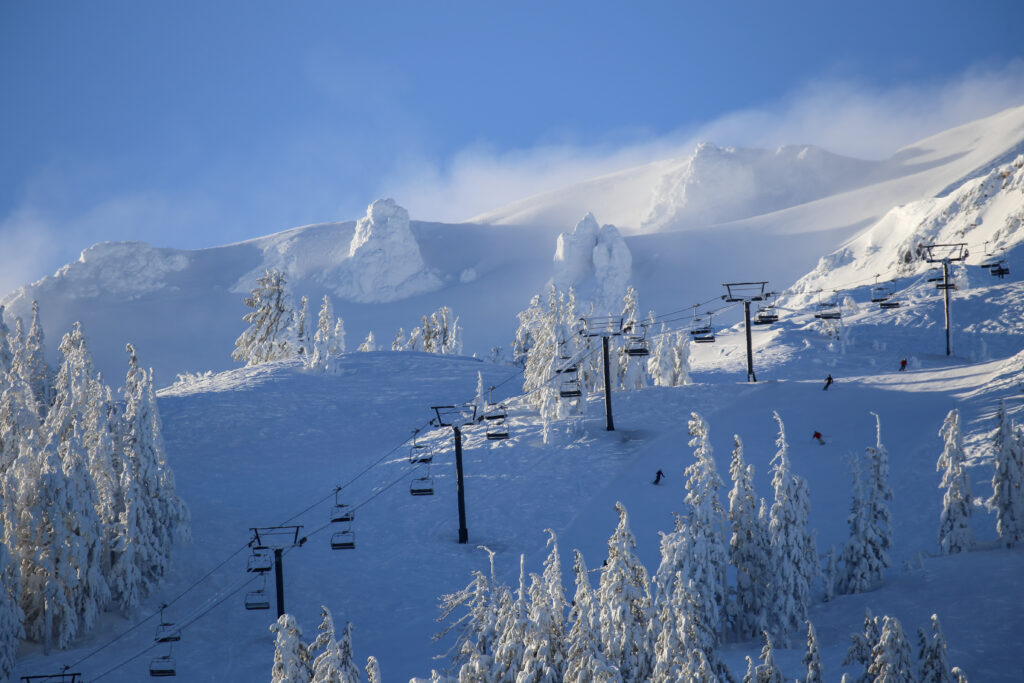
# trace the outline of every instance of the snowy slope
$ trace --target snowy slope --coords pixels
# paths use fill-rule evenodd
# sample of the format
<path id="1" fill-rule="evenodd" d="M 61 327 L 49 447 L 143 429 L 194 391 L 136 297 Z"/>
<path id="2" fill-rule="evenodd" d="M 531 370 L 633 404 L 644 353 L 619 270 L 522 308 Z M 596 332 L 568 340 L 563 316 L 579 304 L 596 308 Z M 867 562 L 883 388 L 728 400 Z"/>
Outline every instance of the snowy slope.
<path id="1" fill-rule="evenodd" d="M 826 394 L 804 366 L 834 361 L 812 330 L 782 329 L 782 344 L 812 343 L 802 357 L 758 358 L 766 380 L 751 386 L 729 365 L 699 364 L 693 385 L 614 394 L 617 431 L 604 431 L 602 406 L 596 396 L 582 422 L 562 424 L 551 445 L 541 443 L 538 416 L 513 399 L 510 441 L 489 443 L 476 427 L 465 430 L 469 545 L 458 545 L 450 431 L 430 430 L 423 439 L 440 450 L 431 469 L 437 493 L 432 497 L 410 497 L 405 442 L 414 427 L 426 427 L 430 406 L 469 398 L 480 370 L 504 398 L 519 390 L 514 369 L 464 359 L 405 353 L 348 354 L 339 375 L 313 374 L 288 363 L 234 370 L 160 392 L 167 446 L 181 495 L 191 504 L 194 543 L 179 552 L 172 578 L 148 607 L 170 600 L 203 578 L 166 612 L 187 627 L 176 651 L 182 681 L 266 680 L 272 660 L 269 612 L 245 612 L 241 593 L 256 587 L 244 570 L 249 526 L 302 523 L 309 542 L 285 556 L 286 605 L 312 637 L 321 603 L 331 608 L 337 621 L 354 621 L 356 657 L 378 656 L 386 680 L 405 680 L 445 664 L 431 659 L 446 648 L 433 642 L 436 597 L 468 583 L 470 570 L 486 568 L 478 543 L 496 550 L 503 580 L 514 581 L 519 553 L 526 553 L 528 571 L 539 571 L 547 527 L 558 532 L 564 557 L 579 547 L 592 567 L 599 567 L 615 520 L 614 501 L 627 504 L 642 558 L 652 571 L 658 562 L 658 530 L 669 530 L 683 500 L 683 469 L 693 460 L 685 432 L 689 411 L 699 410 L 710 423 L 719 472 L 725 475 L 733 432 L 743 436 L 760 496 L 770 494 L 768 463 L 775 449 L 774 409 L 786 421 L 795 471 L 808 478 L 819 552 L 843 542 L 849 490 L 846 456 L 874 443 L 873 410 L 879 414 L 892 468 L 895 561 L 881 590 L 813 605 L 811 616 L 819 630 L 828 680 L 838 680 L 849 634 L 859 628 L 864 608 L 898 616 L 911 631 L 938 611 L 950 643 L 950 659 L 976 680 L 1012 681 L 1024 664 L 1016 636 L 1024 626 L 1024 614 L 1013 607 L 1024 593 L 1024 551 L 985 550 L 954 557 L 933 557 L 941 496 L 933 464 L 942 445 L 936 434 L 948 408 L 960 406 L 970 433 L 972 486 L 979 497 L 988 493 L 989 457 L 977 437 L 990 429 L 996 400 L 1005 398 L 1016 420 L 1023 417 L 1021 355 L 980 364 L 930 355 L 906 374 L 871 366 L 875 339 L 852 344 L 833 371 L 840 381 Z M 111 616 L 72 650 L 44 659 L 35 645 L 21 648 L 19 674 L 74 661 L 89 679 L 112 669 L 102 680 L 127 681 L 145 677 L 152 626 L 148 622 L 105 650 L 78 661 L 134 622 Z M 335 484 L 345 484 L 346 501 L 358 505 L 355 551 L 330 551 L 326 518 Z M 759 643 L 729 644 L 723 651 L 733 670 L 742 672 L 742 655 L 757 654 Z M 993 518 L 978 509 L 974 525 L 979 541 L 994 539 Z M 788 679 L 800 672 L 799 649 L 778 653 Z M 659 468 L 668 473 L 665 486 L 651 487 L 652 473 Z M 820 447 L 809 438 L 814 429 L 824 432 L 829 445 Z M 725 334 L 722 347 L 738 349 L 739 335 Z M 879 341 L 907 332 L 890 326 Z"/>

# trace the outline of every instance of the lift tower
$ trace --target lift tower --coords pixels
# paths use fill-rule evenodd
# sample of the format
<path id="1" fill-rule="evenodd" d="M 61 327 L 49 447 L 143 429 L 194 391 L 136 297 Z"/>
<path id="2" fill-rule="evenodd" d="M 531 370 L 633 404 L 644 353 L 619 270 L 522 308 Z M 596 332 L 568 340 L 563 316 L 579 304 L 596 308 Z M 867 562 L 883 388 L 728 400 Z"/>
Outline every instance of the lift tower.
<path id="1" fill-rule="evenodd" d="M 950 356 L 952 352 L 951 339 L 951 328 L 950 291 L 956 289 L 956 284 L 949 281 L 949 263 L 963 262 L 969 255 L 966 243 L 936 244 L 921 244 L 920 248 L 926 252 L 926 260 L 930 263 L 941 263 L 943 270 L 942 282 L 936 285 L 937 289 L 943 290 L 944 298 L 945 337 L 946 341 L 946 355 Z"/>
<path id="2" fill-rule="evenodd" d="M 476 406 L 473 404 L 459 405 L 431 406 L 436 414 L 435 423 L 439 426 L 449 426 L 453 428 L 455 450 L 459 523 L 459 543 L 464 544 L 468 542 L 468 528 L 467 530 L 462 455 L 462 426 L 476 422 Z"/>
<path id="3" fill-rule="evenodd" d="M 723 283 L 728 292 L 721 298 L 728 302 L 743 302 L 744 312 L 747 359 L 747 382 L 757 382 L 753 367 L 750 302 L 763 301 L 771 297 L 774 293 L 765 291 L 767 281 L 755 282 Z"/>

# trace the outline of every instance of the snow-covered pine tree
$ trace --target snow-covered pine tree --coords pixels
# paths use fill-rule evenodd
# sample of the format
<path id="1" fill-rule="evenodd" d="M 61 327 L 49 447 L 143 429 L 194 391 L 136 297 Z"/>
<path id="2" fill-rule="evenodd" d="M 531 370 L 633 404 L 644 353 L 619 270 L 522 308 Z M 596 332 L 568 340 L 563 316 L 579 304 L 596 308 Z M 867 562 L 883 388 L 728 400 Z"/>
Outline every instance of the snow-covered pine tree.
<path id="1" fill-rule="evenodd" d="M 906 637 L 899 620 L 893 617 L 885 616 L 882 621 L 881 631 L 878 641 L 872 649 L 872 662 L 868 669 L 869 676 L 873 676 L 874 683 L 901 683 L 914 680 L 915 675 L 910 644 Z"/>
<path id="2" fill-rule="evenodd" d="M 865 612 L 864 624 L 862 633 L 855 633 L 850 636 L 851 644 L 842 662 L 843 665 L 860 665 L 861 673 L 850 678 L 853 683 L 866 683 L 874 679 L 867 672 L 873 661 L 873 648 L 879 639 L 881 630 L 881 619 L 872 615 L 868 608 Z"/>
<path id="3" fill-rule="evenodd" d="M 736 585 L 732 600 L 729 604 L 728 613 L 732 634 L 738 640 L 748 640 L 767 628 L 767 598 L 769 542 L 762 518 L 758 515 L 758 505 L 753 486 L 754 466 L 746 463 L 743 456 L 743 445 L 739 436 L 734 434 L 734 446 L 730 467 L 730 475 L 734 486 L 729 494 L 729 519 L 732 533 L 729 546 L 730 563 L 736 568 Z"/>
<path id="4" fill-rule="evenodd" d="M 311 661 L 312 676 L 311 683 L 359 683 L 360 675 L 354 659 L 351 643 L 352 623 L 347 623 L 341 639 L 337 639 L 333 619 L 330 612 L 326 606 L 322 606 L 322 619 L 316 639 L 306 647 Z"/>
<path id="5" fill-rule="evenodd" d="M 779 427 L 779 435 L 776 441 L 778 450 L 772 461 L 774 500 L 771 508 L 769 526 L 773 572 L 771 580 L 770 625 L 774 634 L 784 640 L 806 620 L 811 583 L 820 571 L 813 537 L 807 530 L 809 515 L 809 498 L 806 481 L 791 472 L 784 424 L 776 411 L 774 417 Z"/>
<path id="6" fill-rule="evenodd" d="M 15 351 L 11 372 L 0 375 L 2 386 L 0 393 L 0 483 L 2 483 L 3 475 L 12 465 L 23 447 L 23 442 L 29 447 L 35 449 L 41 446 L 42 432 L 35 398 L 29 385 L 20 371 L 23 355 Z"/>
<path id="7" fill-rule="evenodd" d="M 722 617 L 727 592 L 726 581 L 728 554 L 724 537 L 725 513 L 718 493 L 723 483 L 715 468 L 708 425 L 698 413 L 692 411 L 688 425 L 695 462 L 685 469 L 687 494 L 684 499 L 690 510 L 688 522 L 695 546 L 700 547 L 707 560 L 706 566 L 694 565 L 687 577 L 694 585 L 695 594 L 691 594 L 698 612 L 697 620 L 708 633 L 712 640 L 702 648 L 710 662 L 714 659 L 714 650 L 722 630 Z"/>
<path id="8" fill-rule="evenodd" d="M 830 547 L 826 557 L 825 567 L 822 573 L 823 593 L 823 602 L 829 602 L 834 598 L 839 574 L 838 573 L 837 559 L 834 545 Z"/>
<path id="9" fill-rule="evenodd" d="M 341 316 L 338 316 L 335 322 L 332 344 L 329 348 L 329 354 L 332 356 L 346 353 L 346 334 L 344 322 Z"/>
<path id="10" fill-rule="evenodd" d="M 842 594 L 858 593 L 869 590 L 874 586 L 875 576 L 873 557 L 868 538 L 869 533 L 867 495 L 865 490 L 864 459 L 855 455 L 850 458 L 852 481 L 852 499 L 848 518 L 849 536 L 843 547 L 841 558 L 843 566 L 837 585 L 838 591 Z"/>
<path id="11" fill-rule="evenodd" d="M 519 324 L 513 342 L 513 363 L 520 366 L 525 367 L 528 359 L 528 354 L 536 342 L 534 332 L 541 324 L 541 319 L 545 313 L 540 301 L 540 296 L 536 295 L 531 298 L 528 308 L 517 314 Z"/>
<path id="12" fill-rule="evenodd" d="M 307 356 L 308 366 L 315 370 L 328 371 L 332 363 L 332 348 L 335 344 L 334 331 L 333 327 L 335 323 L 331 302 L 328 295 L 324 295 L 318 314 L 317 329 L 313 338 L 312 353 Z"/>
<path id="13" fill-rule="evenodd" d="M 682 331 L 677 331 L 673 348 L 673 382 L 674 386 L 681 386 L 690 383 L 690 336 Z"/>
<path id="14" fill-rule="evenodd" d="M 801 662 L 808 668 L 804 679 L 804 683 L 824 683 L 823 671 L 823 667 L 818 646 L 816 632 L 812 623 L 807 621 L 808 632 L 807 635 L 807 649 Z"/>
<path id="15" fill-rule="evenodd" d="M 497 620 L 498 637 L 494 647 L 492 679 L 496 683 L 514 683 L 522 665 L 527 634 L 531 627 L 529 620 L 528 592 L 526 587 L 525 564 L 524 556 L 520 555 L 520 566 L 519 585 L 515 595 L 515 599 L 503 604 Z"/>
<path id="16" fill-rule="evenodd" d="M 28 335 L 24 343 L 25 362 L 24 367 L 26 374 L 24 378 L 30 385 L 37 404 L 37 411 L 41 417 L 45 417 L 53 400 L 53 373 L 45 358 L 45 345 L 44 334 L 40 319 L 38 302 L 32 301 L 32 319 Z"/>
<path id="17" fill-rule="evenodd" d="M 243 304 L 253 310 L 243 316 L 243 320 L 251 325 L 236 339 L 232 358 L 249 366 L 293 357 L 296 352 L 289 340 L 288 328 L 292 321 L 292 315 L 286 287 L 286 275 L 276 269 L 268 269 L 257 281 L 257 287 L 251 290 L 251 295 L 243 299 Z"/>
<path id="18" fill-rule="evenodd" d="M 880 583 L 882 570 L 891 566 L 889 552 L 893 546 L 893 531 L 888 503 L 893 500 L 893 493 L 888 483 L 889 473 L 888 452 L 881 440 L 880 416 L 872 412 L 876 422 L 876 443 L 874 448 L 866 448 L 867 460 L 868 488 L 867 496 L 868 510 L 867 519 L 870 537 L 878 567 L 876 578 Z"/>
<path id="19" fill-rule="evenodd" d="M 994 454 L 993 495 L 987 502 L 988 507 L 997 513 L 997 531 L 1002 542 L 1010 548 L 1024 540 L 1024 440 L 1014 433 L 1013 426 L 1006 416 L 1003 402 L 1000 401 L 996 416 L 997 426 L 992 436 L 992 446 Z"/>
<path id="20" fill-rule="evenodd" d="M 445 306 L 434 312 L 431 316 L 431 321 L 436 337 L 436 353 L 447 355 L 456 355 L 462 353 L 462 330 L 457 316 L 453 317 L 451 310 Z"/>
<path id="21" fill-rule="evenodd" d="M 306 646 L 302 641 L 302 632 L 294 617 L 289 614 L 283 614 L 269 628 L 275 639 L 275 647 L 274 660 L 271 673 L 271 683 L 310 683 L 312 674 L 309 654 Z"/>
<path id="22" fill-rule="evenodd" d="M 24 636 L 24 613 L 19 604 L 21 591 L 20 570 L 18 563 L 0 533 L 0 680 L 7 680 L 13 670 L 20 639 Z M 13 513 L 13 500 L 5 498 L 0 501 L 0 515 L 6 520 L 9 513 Z"/>
<path id="23" fill-rule="evenodd" d="M 14 552 L 21 562 L 21 607 L 25 615 L 25 632 L 28 638 L 44 644 L 47 652 L 51 643 L 63 650 L 80 634 L 80 620 L 76 607 L 80 585 L 78 572 L 87 558 L 87 549 L 81 537 L 74 533 L 75 521 L 68 479 L 64 472 L 54 445 L 49 444 L 37 451 L 25 448 L 15 463 L 14 476 L 18 484 L 16 539 Z"/>
<path id="24" fill-rule="evenodd" d="M 596 597 L 591 586 L 586 565 L 582 554 L 577 549 L 574 553 L 574 568 L 576 589 L 569 616 L 570 628 L 568 635 L 565 677 L 566 683 L 588 683 L 592 681 L 616 682 L 622 680 L 617 668 L 610 666 L 600 649 L 600 624 L 596 607 Z"/>
<path id="25" fill-rule="evenodd" d="M 4 319 L 4 306 L 0 304 L 0 376 L 10 371 L 13 359 L 12 347 L 17 342 L 12 339 L 10 330 Z"/>
<path id="26" fill-rule="evenodd" d="M 306 362 L 311 354 L 312 339 L 309 330 L 308 305 L 308 297 L 303 295 L 300 300 L 300 304 L 295 323 L 295 334 L 296 354 Z"/>
<path id="27" fill-rule="evenodd" d="M 647 362 L 641 357 L 629 356 L 626 352 L 627 345 L 622 344 L 618 348 L 619 386 L 625 390 L 641 389 L 647 385 Z M 629 286 L 623 300 L 624 305 L 621 316 L 622 322 L 622 328 L 627 334 L 638 335 L 643 331 L 638 319 L 638 309 L 637 292 L 633 286 Z"/>
<path id="28" fill-rule="evenodd" d="M 383 683 L 378 660 L 373 656 L 369 656 L 366 665 L 367 679 L 368 683 Z"/>
<path id="29" fill-rule="evenodd" d="M 395 338 L 392 343 L 391 348 L 392 351 L 401 351 L 405 350 L 406 340 L 405 335 L 404 328 L 400 327 L 398 332 Z"/>
<path id="30" fill-rule="evenodd" d="M 647 365 L 647 370 L 655 386 L 674 386 L 674 357 L 671 333 L 666 331 L 665 323 L 661 323 L 659 334 L 655 335 Z"/>
<path id="31" fill-rule="evenodd" d="M 742 683 L 783 683 L 783 678 L 781 672 L 774 661 L 774 651 L 773 646 L 767 630 L 763 634 L 765 644 L 762 649 L 760 659 L 761 663 L 755 666 L 751 658 L 747 657 L 747 671 Z"/>
<path id="32" fill-rule="evenodd" d="M 947 647 L 945 638 L 937 615 L 933 614 L 931 618 L 931 632 L 930 636 L 922 627 L 918 632 L 919 641 L 918 658 L 920 663 L 919 676 L 920 683 L 953 683 L 947 658 Z"/>
<path id="33" fill-rule="evenodd" d="M 373 332 L 371 330 L 361 345 L 357 348 L 357 352 L 372 352 L 378 350 Z"/>
<path id="34" fill-rule="evenodd" d="M 524 642 L 525 649 L 520 672 L 516 679 L 517 683 L 559 683 L 564 677 L 566 658 L 564 623 L 564 616 L 566 604 L 561 579 L 561 568 L 556 535 L 552 530 L 547 529 L 551 550 L 544 563 L 544 571 L 542 577 L 531 573 L 530 598 L 527 633 Z"/>
<path id="35" fill-rule="evenodd" d="M 959 411 L 954 409 L 949 412 L 939 433 L 944 441 L 944 448 L 937 462 L 936 469 L 943 472 L 940 487 L 946 489 L 943 498 L 943 508 L 940 516 L 939 541 L 940 552 L 946 554 L 963 552 L 970 549 L 972 537 L 969 521 L 973 502 L 965 465 L 965 457 L 961 436 Z"/>
<path id="36" fill-rule="evenodd" d="M 627 511 L 620 501 L 615 506 L 620 521 L 608 542 L 608 556 L 602 571 L 597 597 L 602 650 L 609 663 L 618 668 L 624 681 L 639 681 L 645 679 L 651 672 L 649 633 L 651 601 L 647 571 L 635 553 L 635 539 L 629 527 Z"/>
<path id="37" fill-rule="evenodd" d="M 144 596 L 156 587 L 169 567 L 173 545 L 177 542 L 188 538 L 188 509 L 175 492 L 173 473 L 167 464 L 162 440 L 160 420 L 152 383 L 152 375 L 141 368 L 133 346 L 128 343 L 129 366 L 124 389 L 125 396 L 123 453 L 122 458 L 137 493 L 135 509 L 123 511 L 132 517 L 138 537 L 124 539 L 122 543 L 134 543 L 138 546 L 133 552 L 142 581 L 139 591 Z M 125 576 L 132 576 L 132 571 L 124 569 Z"/>

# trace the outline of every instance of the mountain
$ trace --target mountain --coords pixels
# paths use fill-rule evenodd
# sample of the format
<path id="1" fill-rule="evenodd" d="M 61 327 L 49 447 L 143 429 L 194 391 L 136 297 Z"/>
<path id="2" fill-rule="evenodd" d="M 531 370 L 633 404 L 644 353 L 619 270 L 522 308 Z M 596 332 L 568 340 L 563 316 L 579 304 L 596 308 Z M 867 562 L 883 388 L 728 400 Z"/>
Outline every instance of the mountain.
<path id="1" fill-rule="evenodd" d="M 832 168 L 812 193 L 782 196 L 770 211 L 720 224 L 631 233 L 608 226 L 622 214 L 573 205 L 600 184 L 581 186 L 561 195 L 568 218 L 555 224 L 443 224 L 414 221 L 393 201 L 376 201 L 359 221 L 312 225 L 213 249 L 182 251 L 134 243 L 96 244 L 55 274 L 6 296 L 8 322 L 39 300 L 50 346 L 78 318 L 108 383 L 124 375 L 123 343 L 133 341 L 143 364 L 156 366 L 167 457 L 192 518 L 192 544 L 181 547 L 165 586 L 129 618 L 106 613 L 97 629 L 49 658 L 29 642 L 20 649 L 17 676 L 57 670 L 68 662 L 88 680 L 129 681 L 145 677 L 149 659 L 167 652 L 152 641 L 159 609 L 184 632 L 173 648 L 182 681 L 266 680 L 273 662 L 272 611 L 246 611 L 245 593 L 274 585 L 245 570 L 252 527 L 299 524 L 306 542 L 283 555 L 284 603 L 312 641 L 323 604 L 340 624 L 353 621 L 355 657 L 377 656 L 387 682 L 444 670 L 451 636 L 435 641 L 438 597 L 465 587 L 474 571 L 489 572 L 485 547 L 494 552 L 498 580 L 515 586 L 522 559 L 527 572 L 540 572 L 549 528 L 559 536 L 564 586 L 571 591 L 571 551 L 578 548 L 599 573 L 620 501 L 628 508 L 640 558 L 651 572 L 658 566 L 660 537 L 685 510 L 685 468 L 694 461 L 686 421 L 693 410 L 707 418 L 717 471 L 725 479 L 735 434 L 743 438 L 758 497 L 771 498 L 771 466 L 779 431 L 771 412 L 783 418 L 794 472 L 807 479 L 819 554 L 846 542 L 851 495 L 850 458 L 876 444 L 875 412 L 890 459 L 893 563 L 878 589 L 825 601 L 816 583 L 809 615 L 817 628 L 827 681 L 841 678 L 850 634 L 861 631 L 865 610 L 899 617 L 910 637 L 937 612 L 949 643 L 949 661 L 975 680 L 1014 681 L 1024 667 L 1018 636 L 1024 627 L 1024 552 L 998 543 L 993 513 L 973 507 L 974 550 L 951 556 L 938 555 L 940 426 L 951 407 L 961 410 L 970 484 L 977 502 L 991 495 L 993 415 L 1001 401 L 1018 425 L 1024 420 L 1024 342 L 1022 212 L 1024 109 L 1014 109 L 922 141 L 883 163 L 860 163 L 818 151 L 746 152 L 707 148 L 670 183 L 674 204 L 660 216 L 696 216 L 719 209 L 700 197 L 718 164 L 729 177 L 750 163 L 752 179 L 764 165 L 818 163 Z M 607 431 L 601 393 L 586 398 L 582 415 L 545 425 L 523 391 L 522 371 L 508 364 L 412 352 L 346 353 L 334 374 L 310 372 L 294 360 L 232 368 L 231 343 L 244 327 L 241 299 L 268 266 L 288 271 L 294 296 L 331 296 L 347 324 L 350 352 L 371 328 L 382 343 L 442 304 L 462 316 L 468 352 L 511 341 L 517 312 L 553 278 L 601 301 L 603 283 L 631 281 L 665 324 L 648 330 L 649 338 L 688 329 L 692 302 L 723 309 L 721 282 L 770 279 L 780 320 L 751 334 L 757 383 L 746 382 L 746 340 L 735 304 L 714 316 L 715 344 L 691 344 L 691 384 L 612 392 L 615 430 Z M 453 430 L 430 424 L 433 407 L 472 399 L 479 375 L 508 408 L 509 440 L 489 441 L 481 424 L 464 427 L 463 459 L 469 544 L 459 545 Z M 954 355 L 943 352 L 943 306 L 918 243 L 968 242 L 970 257 L 953 273 Z M 331 508 L 340 499 L 356 508 L 354 549 L 331 550 Z M 753 640 L 723 645 L 721 657 L 738 676 L 762 645 Z M 786 679 L 802 677 L 802 634 L 793 634 L 794 647 L 775 652 Z M 877 272 L 901 307 L 881 310 L 871 299 Z M 435 453 L 431 466 L 409 461 L 412 432 Z M 815 317 L 820 299 L 835 296 L 843 315 L 837 322 Z M 769 193 L 757 182 L 740 214 L 765 209 Z M 429 476 L 435 495 L 411 496 L 410 481 Z M 626 172 L 600 180 L 607 187 L 633 188 Z M 980 264 L 1004 260 L 1010 275 L 999 279 Z M 215 372 L 171 380 L 183 370 Z M 667 475 L 663 486 L 651 485 L 658 469 Z"/>

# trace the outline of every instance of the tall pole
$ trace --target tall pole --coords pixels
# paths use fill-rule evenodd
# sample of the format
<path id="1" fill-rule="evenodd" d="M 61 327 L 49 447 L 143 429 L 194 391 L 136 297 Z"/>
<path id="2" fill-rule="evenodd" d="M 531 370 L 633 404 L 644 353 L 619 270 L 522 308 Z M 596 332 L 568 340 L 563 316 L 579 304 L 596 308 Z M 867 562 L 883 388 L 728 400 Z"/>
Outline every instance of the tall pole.
<path id="1" fill-rule="evenodd" d="M 945 317 L 946 356 L 951 356 L 951 337 L 950 330 L 951 326 L 950 313 L 950 294 L 949 271 L 949 263 L 947 259 L 942 262 L 943 270 L 944 309 Z"/>
<path id="2" fill-rule="evenodd" d="M 275 577 L 276 587 L 277 614 L 279 618 L 285 613 L 284 606 L 283 558 L 282 548 L 274 548 Z"/>
<path id="3" fill-rule="evenodd" d="M 457 491 L 459 518 L 459 543 L 464 544 L 468 542 L 468 532 L 466 520 L 466 513 L 464 491 L 464 484 L 462 454 L 462 437 L 460 428 L 453 424 L 457 477 Z"/>
<path id="4" fill-rule="evenodd" d="M 757 382 L 753 367 L 752 342 L 750 312 L 750 300 L 745 298 L 743 302 L 744 308 L 747 360 L 747 382 Z"/>
<path id="5" fill-rule="evenodd" d="M 603 369 L 605 394 L 606 428 L 607 431 L 614 431 L 614 426 L 612 414 L 611 381 L 609 370 L 609 338 L 606 334 L 602 336 L 603 360 Z"/>

